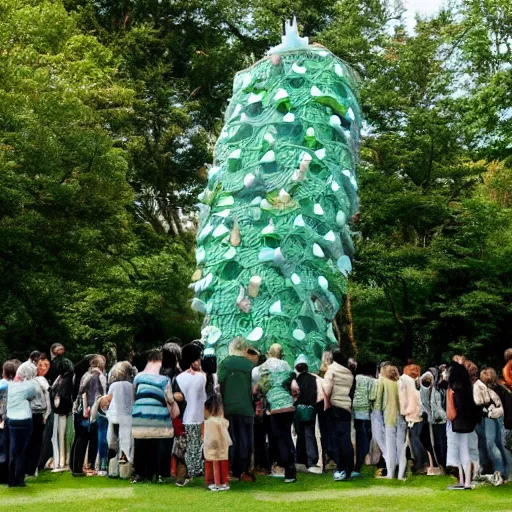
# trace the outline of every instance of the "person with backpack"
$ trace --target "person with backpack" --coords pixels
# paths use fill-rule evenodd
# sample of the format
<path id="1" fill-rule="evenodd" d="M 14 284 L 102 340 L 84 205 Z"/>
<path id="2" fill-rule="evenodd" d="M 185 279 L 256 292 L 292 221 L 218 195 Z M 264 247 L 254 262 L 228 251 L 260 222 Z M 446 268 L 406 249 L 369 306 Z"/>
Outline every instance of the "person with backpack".
<path id="1" fill-rule="evenodd" d="M 276 471 L 276 467 L 284 468 L 284 483 L 296 483 L 295 449 L 291 432 L 295 411 L 294 401 L 291 392 L 291 384 L 295 375 L 284 357 L 282 346 L 276 342 L 270 346 L 266 361 L 252 370 L 252 382 L 255 392 L 261 391 L 267 400 L 271 416 L 271 424 L 273 441 L 276 448 L 277 466 L 273 468 L 272 476 L 279 477 L 283 476 L 281 472 Z"/>
<path id="2" fill-rule="evenodd" d="M 97 422 L 91 423 L 91 409 L 95 404 L 98 397 L 105 395 L 107 387 L 107 382 L 104 374 L 106 361 L 103 355 L 95 355 L 90 361 L 90 366 L 88 370 L 81 379 L 77 399 L 75 403 L 74 423 L 75 427 L 75 437 L 72 449 L 72 459 L 71 468 L 73 476 L 81 476 L 95 474 L 95 465 L 98 449 L 98 441 Z M 88 465 L 84 467 L 86 452 L 88 456 Z"/>
<path id="3" fill-rule="evenodd" d="M 448 441 L 447 466 L 459 467 L 459 480 L 457 484 L 449 486 L 448 490 L 472 490 L 472 479 L 470 447 L 470 434 L 474 432 L 480 415 L 479 410 L 474 401 L 473 394 L 473 385 L 469 374 L 463 363 L 464 359 L 460 356 L 455 356 L 449 372 L 447 398 L 447 431 Z"/>
<path id="4" fill-rule="evenodd" d="M 51 406 L 49 388 L 49 384 L 45 377 L 50 367 L 50 362 L 45 354 L 40 354 L 38 360 L 36 367 L 37 374 L 34 380 L 37 385 L 37 393 L 35 399 L 31 402 L 33 427 L 30 443 L 27 451 L 26 472 L 27 476 L 36 476 L 37 472 L 40 455 L 43 447 L 43 436 L 46 423 L 51 413 Z"/>
<path id="5" fill-rule="evenodd" d="M 69 460 L 69 447 L 71 444 L 68 434 L 68 423 L 73 407 L 73 390 L 74 368 L 70 360 L 64 357 L 65 349 L 63 345 L 57 343 L 51 346 L 50 354 L 51 360 L 50 368 L 47 375 L 47 379 L 50 384 L 50 398 L 52 407 L 53 419 L 53 431 L 52 435 L 53 457 L 53 472 L 57 472 L 66 470 Z"/>
<path id="6" fill-rule="evenodd" d="M 296 451 L 296 462 L 305 466 L 310 473 L 317 474 L 322 474 L 322 469 L 317 465 L 319 458 L 317 441 L 315 433 L 317 397 L 318 399 L 317 378 L 309 372 L 308 358 L 304 354 L 300 354 L 295 361 L 295 369 L 297 376 L 291 383 L 292 394 L 295 398 L 295 414 L 294 423 L 297 436 Z"/>

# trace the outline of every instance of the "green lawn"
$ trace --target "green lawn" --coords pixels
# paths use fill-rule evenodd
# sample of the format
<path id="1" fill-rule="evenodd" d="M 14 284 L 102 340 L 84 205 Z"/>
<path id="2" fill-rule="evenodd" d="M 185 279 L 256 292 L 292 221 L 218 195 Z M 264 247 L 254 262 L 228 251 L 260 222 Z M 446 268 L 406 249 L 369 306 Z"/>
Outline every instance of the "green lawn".
<path id="1" fill-rule="evenodd" d="M 130 482 L 97 477 L 75 479 L 68 473 L 53 474 L 45 472 L 36 479 L 28 481 L 26 488 L 18 489 L 0 488 L 0 510 L 17 511 L 44 512 L 69 511 L 121 511 L 152 512 L 162 510 L 177 512 L 191 510 L 208 512 L 213 511 L 246 511 L 256 512 L 265 510 L 294 511 L 384 511 L 388 512 L 409 511 L 499 511 L 512 510 L 512 484 L 500 487 L 482 486 L 472 491 L 447 491 L 446 486 L 455 481 L 449 477 L 414 477 L 405 482 L 378 480 L 368 477 L 348 482 L 334 482 L 329 474 L 319 475 L 299 474 L 299 481 L 294 484 L 285 484 L 282 480 L 269 477 L 259 477 L 255 484 L 233 482 L 231 491 L 214 493 L 203 488 L 203 479 L 197 479 L 185 488 L 179 488 L 172 484 L 130 484 Z"/>

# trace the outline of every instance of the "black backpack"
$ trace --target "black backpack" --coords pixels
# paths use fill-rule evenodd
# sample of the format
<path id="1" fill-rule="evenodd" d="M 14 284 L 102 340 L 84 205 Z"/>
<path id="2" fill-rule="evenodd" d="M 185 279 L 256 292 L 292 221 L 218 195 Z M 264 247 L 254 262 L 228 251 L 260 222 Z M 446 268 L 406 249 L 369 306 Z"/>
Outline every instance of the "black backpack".
<path id="1" fill-rule="evenodd" d="M 67 415 L 72 411 L 73 405 L 73 371 L 68 371 L 63 374 L 58 376 L 50 389 L 50 397 L 53 413 L 60 415 Z"/>

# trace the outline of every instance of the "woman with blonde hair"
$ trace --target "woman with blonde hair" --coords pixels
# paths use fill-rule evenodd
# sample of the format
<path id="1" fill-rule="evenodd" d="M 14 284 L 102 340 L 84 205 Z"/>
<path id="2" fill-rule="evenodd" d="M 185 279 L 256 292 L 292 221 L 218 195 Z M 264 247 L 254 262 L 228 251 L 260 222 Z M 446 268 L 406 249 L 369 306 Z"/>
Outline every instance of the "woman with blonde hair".
<path id="1" fill-rule="evenodd" d="M 14 381 L 8 382 L 7 405 L 7 414 L 9 434 L 9 466 L 8 483 L 9 487 L 24 487 L 26 456 L 33 428 L 32 417 L 32 412 L 30 402 L 36 397 L 37 391 L 37 385 L 34 380 L 36 376 L 36 368 L 32 362 L 27 361 L 18 367 Z"/>
<path id="2" fill-rule="evenodd" d="M 385 458 L 386 462 L 387 478 L 393 479 L 398 465 L 398 478 L 402 480 L 405 476 L 406 464 L 406 422 L 400 411 L 398 384 L 400 376 L 398 368 L 392 365 L 388 365 L 383 368 L 382 375 L 377 388 L 377 396 L 375 404 L 375 410 L 381 411 L 385 429 L 385 441 L 386 451 Z"/>
<path id="3" fill-rule="evenodd" d="M 261 365 L 252 370 L 252 384 L 265 395 L 271 415 L 272 433 L 278 456 L 278 466 L 285 468 L 285 483 L 291 483 L 296 481 L 295 450 L 291 433 L 295 410 L 293 398 L 291 394 L 291 384 L 295 376 L 290 366 L 283 358 L 282 345 L 275 343 L 269 347 L 267 360 Z"/>

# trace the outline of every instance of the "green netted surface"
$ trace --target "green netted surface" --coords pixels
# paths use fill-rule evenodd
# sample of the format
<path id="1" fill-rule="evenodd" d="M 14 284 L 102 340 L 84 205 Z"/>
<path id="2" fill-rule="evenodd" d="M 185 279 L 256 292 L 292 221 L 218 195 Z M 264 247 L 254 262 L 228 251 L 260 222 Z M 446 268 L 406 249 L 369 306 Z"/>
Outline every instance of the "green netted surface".
<path id="1" fill-rule="evenodd" d="M 265 351 L 274 342 L 282 343 L 289 364 L 302 352 L 308 356 L 312 370 L 317 370 L 323 350 L 335 343 L 331 323 L 342 302 L 353 249 L 348 222 L 358 210 L 357 187 L 355 175 L 361 115 L 356 93 L 357 81 L 353 72 L 345 63 L 321 47 L 311 46 L 264 59 L 236 75 L 232 99 L 227 109 L 224 127 L 215 149 L 215 160 L 210 170 L 207 188 L 200 196 L 200 220 L 196 253 L 201 276 L 196 275 L 194 308 L 206 314 L 202 333 L 207 349 L 214 349 L 219 359 L 226 357 L 229 343 L 235 336 L 243 336 L 258 349 Z M 249 281 L 255 276 L 262 278 L 258 295 L 250 294 Z"/>

